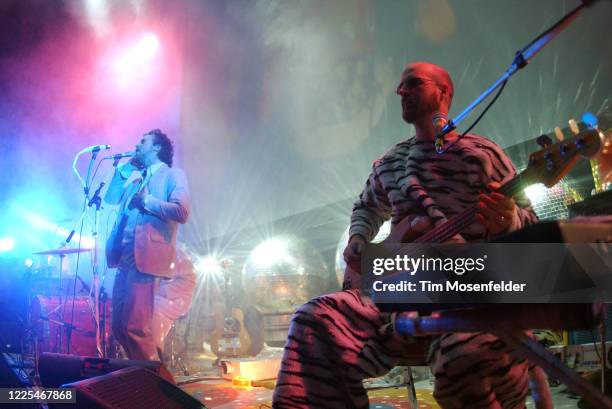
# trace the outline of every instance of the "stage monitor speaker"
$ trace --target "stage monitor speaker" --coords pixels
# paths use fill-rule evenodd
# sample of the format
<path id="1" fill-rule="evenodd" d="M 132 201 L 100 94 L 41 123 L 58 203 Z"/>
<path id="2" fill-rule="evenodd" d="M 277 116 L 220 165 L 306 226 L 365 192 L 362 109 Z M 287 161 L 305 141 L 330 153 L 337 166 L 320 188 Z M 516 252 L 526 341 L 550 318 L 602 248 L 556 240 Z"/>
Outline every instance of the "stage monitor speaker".
<path id="1" fill-rule="evenodd" d="M 21 387 L 27 386 L 27 379 L 23 379 L 14 371 L 15 365 L 13 364 L 15 361 L 14 356 L 8 353 L 0 352 L 0 388 Z"/>
<path id="2" fill-rule="evenodd" d="M 50 404 L 49 409 L 141 409 L 146 408 L 157 409 L 208 409 L 205 405 L 182 390 L 175 385 L 163 379 L 148 369 L 132 367 L 123 369 L 104 375 L 68 384 L 62 385 L 62 388 L 76 388 L 76 403 L 56 404 Z"/>
<path id="3" fill-rule="evenodd" d="M 147 368 L 167 381 L 173 384 L 175 383 L 174 378 L 165 366 L 160 361 L 150 361 L 128 360 L 113 359 L 89 357 L 52 353 L 43 353 L 40 357 L 38 363 L 38 368 L 42 384 L 46 387 L 58 387 L 63 384 L 90 378 L 109 373 L 123 368 L 134 367 Z"/>

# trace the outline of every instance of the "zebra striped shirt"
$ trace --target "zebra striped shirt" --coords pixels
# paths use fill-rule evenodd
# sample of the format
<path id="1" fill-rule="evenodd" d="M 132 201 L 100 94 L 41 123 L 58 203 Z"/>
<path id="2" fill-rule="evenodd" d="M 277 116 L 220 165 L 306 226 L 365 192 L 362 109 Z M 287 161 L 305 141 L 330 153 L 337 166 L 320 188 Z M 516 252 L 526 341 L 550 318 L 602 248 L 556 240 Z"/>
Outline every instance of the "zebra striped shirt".
<path id="1" fill-rule="evenodd" d="M 414 215 L 429 216 L 434 224 L 442 223 L 448 218 L 477 203 L 479 194 L 486 192 L 488 183 L 495 181 L 503 185 L 516 175 L 516 171 L 512 163 L 500 147 L 493 142 L 481 136 L 468 134 L 443 155 L 436 154 L 432 141 L 419 141 L 414 137 L 397 144 L 379 159 L 374 162 L 372 171 L 361 194 L 354 205 L 351 219 L 350 236 L 357 234 L 362 236 L 368 241 L 372 240 L 385 220 L 391 218 L 392 227 L 398 224 L 403 218 Z M 523 194 L 516 199 L 519 225 L 509 227 L 514 230 L 537 221 L 537 217 L 531 208 L 530 202 Z M 475 221 L 462 231 L 463 238 L 468 241 L 487 239 L 487 233 L 482 225 Z"/>

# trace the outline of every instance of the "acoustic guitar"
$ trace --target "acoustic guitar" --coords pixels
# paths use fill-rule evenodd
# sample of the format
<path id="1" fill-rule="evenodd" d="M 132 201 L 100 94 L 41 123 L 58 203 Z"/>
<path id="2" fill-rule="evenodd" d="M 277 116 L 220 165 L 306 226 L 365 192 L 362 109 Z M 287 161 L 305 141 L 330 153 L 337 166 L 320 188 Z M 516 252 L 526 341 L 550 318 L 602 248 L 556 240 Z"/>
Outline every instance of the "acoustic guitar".
<path id="1" fill-rule="evenodd" d="M 251 344 L 250 337 L 244 325 L 244 312 L 239 308 L 235 307 L 234 297 L 231 287 L 228 269 L 231 262 L 225 260 L 222 264 L 224 276 L 224 313 L 216 316 L 214 320 L 215 325 L 210 340 L 211 349 L 215 355 L 219 358 L 237 357 L 249 355 Z"/>

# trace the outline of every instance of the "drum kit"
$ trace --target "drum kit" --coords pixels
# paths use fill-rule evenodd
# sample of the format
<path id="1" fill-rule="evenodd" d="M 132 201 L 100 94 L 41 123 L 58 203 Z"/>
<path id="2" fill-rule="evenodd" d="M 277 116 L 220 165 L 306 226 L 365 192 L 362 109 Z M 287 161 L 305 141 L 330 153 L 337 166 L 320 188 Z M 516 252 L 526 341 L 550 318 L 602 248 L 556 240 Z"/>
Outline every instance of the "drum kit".
<path id="1" fill-rule="evenodd" d="M 35 252 L 35 256 L 48 256 L 48 261 L 59 256 L 59 268 L 35 269 L 39 274 L 31 274 L 28 279 L 29 323 L 31 331 L 31 344 L 36 360 L 41 353 L 46 352 L 106 357 L 110 334 L 110 304 L 106 299 L 102 290 L 102 297 L 94 297 L 94 288 L 89 286 L 78 274 L 61 277 L 65 267 L 65 256 L 91 252 L 92 248 L 60 248 Z M 95 298 L 99 298 L 97 306 Z"/>
<path id="2" fill-rule="evenodd" d="M 92 185 L 96 174 L 93 169 L 98 153 L 104 149 L 109 149 L 110 145 L 96 145 L 83 149 L 77 153 L 72 164 L 73 171 L 83 186 L 84 198 L 83 210 L 78 220 L 60 248 L 35 252 L 36 256 L 59 256 L 59 275 L 56 287 L 45 294 L 34 294 L 30 291 L 29 300 L 29 318 L 34 340 L 35 361 L 38 362 L 38 353 L 49 352 L 95 356 L 106 359 L 109 347 L 110 321 L 109 306 L 103 284 L 104 278 L 100 280 L 98 268 L 98 245 L 99 215 L 102 201 L 100 193 L 106 182 L 100 182 L 99 187 L 93 192 Z M 65 257 L 72 254 L 78 255 L 89 251 L 91 255 L 92 276 L 89 287 L 75 272 L 72 282 L 72 291 L 64 286 L 62 275 Z M 93 240 L 92 248 L 71 248 L 67 247 L 80 225 L 82 231 L 85 219 L 89 220 L 89 209 L 93 210 L 92 236 Z M 78 159 L 85 153 L 92 153 L 86 175 L 82 178 L 76 166 Z M 41 289 L 45 289 L 45 284 L 53 286 L 54 277 L 42 277 Z M 77 295 L 77 282 L 79 282 L 84 290 Z"/>

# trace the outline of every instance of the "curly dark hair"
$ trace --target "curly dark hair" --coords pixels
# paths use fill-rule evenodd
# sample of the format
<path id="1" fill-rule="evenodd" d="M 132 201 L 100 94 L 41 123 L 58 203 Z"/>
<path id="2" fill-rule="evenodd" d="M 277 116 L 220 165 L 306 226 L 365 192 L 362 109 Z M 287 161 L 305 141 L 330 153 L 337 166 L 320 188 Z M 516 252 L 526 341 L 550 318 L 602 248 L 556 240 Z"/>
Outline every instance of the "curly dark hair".
<path id="1" fill-rule="evenodd" d="M 174 150 L 173 143 L 167 135 L 163 133 L 160 129 L 154 129 L 146 133 L 154 136 L 153 144 L 162 146 L 158 153 L 158 157 L 161 161 L 165 163 L 170 167 L 172 167 Z"/>

